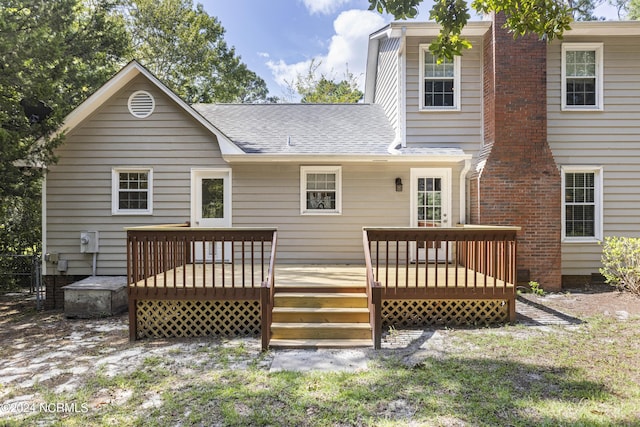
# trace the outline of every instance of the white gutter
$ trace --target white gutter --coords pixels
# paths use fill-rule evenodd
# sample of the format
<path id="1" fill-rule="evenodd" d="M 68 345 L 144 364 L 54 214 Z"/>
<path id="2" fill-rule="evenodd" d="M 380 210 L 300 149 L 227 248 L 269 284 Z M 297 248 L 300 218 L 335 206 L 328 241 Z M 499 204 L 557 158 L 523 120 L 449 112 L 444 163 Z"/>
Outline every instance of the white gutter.
<path id="1" fill-rule="evenodd" d="M 386 30 L 390 33 L 388 37 L 401 37 L 404 27 L 408 37 L 436 37 L 440 32 L 441 26 L 434 22 L 394 22 L 390 24 L 390 28 Z M 471 21 L 463 28 L 462 35 L 468 37 L 482 37 L 491 27 L 492 23 L 485 21 Z"/>
<path id="2" fill-rule="evenodd" d="M 471 154 L 449 155 L 445 154 L 441 155 L 434 154 L 420 155 L 389 154 L 373 155 L 351 154 L 347 155 L 343 154 L 326 154 L 322 155 L 318 154 L 280 154 L 268 155 L 260 154 L 256 155 L 254 154 L 234 155 L 226 154 L 222 156 L 225 161 L 238 164 L 247 163 L 270 163 L 274 162 L 287 163 L 338 163 L 367 162 L 423 162 L 427 163 L 458 162 L 472 159 Z"/>

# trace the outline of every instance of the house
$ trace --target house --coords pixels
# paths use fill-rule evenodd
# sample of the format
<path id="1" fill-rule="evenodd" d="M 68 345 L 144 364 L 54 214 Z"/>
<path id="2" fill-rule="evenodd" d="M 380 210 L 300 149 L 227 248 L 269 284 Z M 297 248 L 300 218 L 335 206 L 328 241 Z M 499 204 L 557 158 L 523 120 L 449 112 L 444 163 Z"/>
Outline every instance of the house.
<path id="1" fill-rule="evenodd" d="M 536 280 L 549 291 L 587 282 L 599 271 L 602 237 L 606 235 L 638 235 L 640 198 L 635 185 L 640 176 L 640 22 L 575 22 L 562 39 L 549 43 L 530 37 L 515 39 L 501 27 L 503 19 L 499 14 L 493 21 L 470 22 L 464 31 L 474 45 L 463 56 L 438 64 L 427 48 L 440 29 L 435 23 L 406 22 L 390 24 L 370 36 L 364 104 L 347 105 L 264 104 L 260 105 L 188 105 L 138 63 L 131 62 L 68 116 L 64 124 L 66 143 L 56 151 L 60 161 L 48 169 L 43 192 L 43 251 L 48 254 L 43 266 L 49 308 L 60 306 L 60 287 L 88 275 L 126 275 L 125 227 L 186 222 L 199 227 L 278 227 L 278 261 L 291 264 L 363 264 L 362 227 L 454 227 L 463 223 L 518 227 L 518 281 Z"/>

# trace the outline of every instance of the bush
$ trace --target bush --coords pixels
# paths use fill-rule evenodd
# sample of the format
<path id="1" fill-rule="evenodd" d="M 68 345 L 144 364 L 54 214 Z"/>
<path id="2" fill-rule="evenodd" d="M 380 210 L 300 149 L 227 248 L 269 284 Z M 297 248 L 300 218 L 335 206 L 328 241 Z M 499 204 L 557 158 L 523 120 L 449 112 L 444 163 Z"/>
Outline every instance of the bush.
<path id="1" fill-rule="evenodd" d="M 616 237 L 606 237 L 604 243 L 602 257 L 602 267 L 599 272 L 605 277 L 606 282 L 616 287 L 621 290 L 625 289 L 640 297 L 640 238 Z"/>

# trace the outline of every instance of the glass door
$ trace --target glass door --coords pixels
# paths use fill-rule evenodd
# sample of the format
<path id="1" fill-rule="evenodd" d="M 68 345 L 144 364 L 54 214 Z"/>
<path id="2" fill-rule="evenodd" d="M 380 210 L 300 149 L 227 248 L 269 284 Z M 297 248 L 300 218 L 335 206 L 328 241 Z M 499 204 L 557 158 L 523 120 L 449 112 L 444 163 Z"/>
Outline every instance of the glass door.
<path id="1" fill-rule="evenodd" d="M 428 169 L 411 169 L 411 227 L 449 227 L 450 209 L 450 193 L 451 169 Z M 418 245 L 418 261 L 431 260 L 436 259 L 436 251 L 440 251 L 437 255 L 439 260 L 445 260 L 444 244 L 436 246 L 431 244 L 426 247 L 424 242 Z"/>
<path id="2" fill-rule="evenodd" d="M 194 227 L 220 228 L 231 227 L 231 183 L 230 170 L 212 170 L 192 170 L 191 182 L 192 192 L 191 222 Z M 207 243 L 204 254 L 201 245 L 196 245 L 195 256 L 195 261 L 203 261 L 222 260 L 222 243 L 213 244 Z M 225 261 L 229 261 L 231 250 L 230 244 L 225 244 Z"/>

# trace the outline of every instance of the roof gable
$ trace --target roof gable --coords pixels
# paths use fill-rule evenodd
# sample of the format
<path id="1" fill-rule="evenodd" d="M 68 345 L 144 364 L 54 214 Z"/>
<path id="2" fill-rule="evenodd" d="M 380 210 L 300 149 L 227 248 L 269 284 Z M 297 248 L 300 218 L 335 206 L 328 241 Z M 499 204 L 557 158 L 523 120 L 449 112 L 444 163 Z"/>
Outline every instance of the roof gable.
<path id="1" fill-rule="evenodd" d="M 65 117 L 62 125 L 59 129 L 56 134 L 72 130 L 80 124 L 100 107 L 110 99 L 136 77 L 142 75 L 152 84 L 173 101 L 188 114 L 204 127 L 217 137 L 218 142 L 222 154 L 240 154 L 244 152 L 237 146 L 221 131 L 210 122 L 203 117 L 159 80 L 137 61 L 133 60 L 123 68 L 94 93 Z"/>

